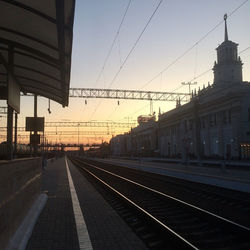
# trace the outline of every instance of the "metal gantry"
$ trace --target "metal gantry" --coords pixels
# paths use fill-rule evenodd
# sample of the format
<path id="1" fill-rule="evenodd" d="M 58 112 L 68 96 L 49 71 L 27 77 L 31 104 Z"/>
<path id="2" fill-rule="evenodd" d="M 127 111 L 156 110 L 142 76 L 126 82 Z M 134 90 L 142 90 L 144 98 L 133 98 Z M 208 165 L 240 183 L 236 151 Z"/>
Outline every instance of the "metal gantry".
<path id="1" fill-rule="evenodd" d="M 40 147 L 47 147 L 51 148 L 55 147 L 53 148 L 58 147 L 56 148 L 61 147 L 77 147 L 81 146 L 86 147 L 98 147 L 102 144 L 96 143 L 91 143 L 93 144 L 87 143 L 88 144 L 83 144 L 67 143 L 69 144 L 61 143 L 52 143 L 54 144 L 48 143 L 50 144 L 41 144 Z"/>
<path id="2" fill-rule="evenodd" d="M 45 127 L 55 127 L 53 128 L 60 127 L 97 127 L 114 128 L 132 128 L 136 126 L 136 121 L 132 122 L 122 122 L 104 121 L 91 121 L 87 122 L 45 122 Z M 19 127 L 16 129 L 20 132 L 24 132 L 25 131 L 25 127 Z M 6 127 L 0 127 L 0 131 L 5 131 L 7 130 Z"/>
<path id="3" fill-rule="evenodd" d="M 175 101 L 179 100 L 182 102 L 188 102 L 190 99 L 190 93 L 179 93 L 169 92 L 151 91 L 131 90 L 109 89 L 102 89 L 82 88 L 70 88 L 69 93 L 69 97 L 82 98 L 98 98 L 119 99 L 144 100 L 161 101 Z"/>
<path id="4" fill-rule="evenodd" d="M 132 90 L 110 89 L 103 89 L 83 88 L 70 88 L 69 91 L 69 97 L 74 98 L 92 98 L 115 99 L 122 99 L 139 100 L 162 101 L 177 101 L 186 102 L 190 101 L 190 99 L 191 93 L 180 93 L 170 92 L 152 91 Z M 33 94 L 28 93 L 24 95 L 22 92 L 22 96 L 32 96 Z"/>
<path id="5" fill-rule="evenodd" d="M 106 127 L 110 128 L 114 127 L 127 128 L 135 127 L 136 126 L 136 122 L 122 122 L 104 121 L 91 121 L 87 122 L 45 122 L 45 127 Z"/>
<path id="6" fill-rule="evenodd" d="M 52 136 L 50 135 L 57 136 L 68 137 L 73 136 L 77 136 L 78 134 L 78 132 L 76 131 L 47 131 L 43 134 L 46 136 Z M 80 131 L 79 134 L 80 136 L 84 135 L 91 136 L 98 136 L 111 135 L 116 133 L 116 131 L 110 131 L 112 132 L 104 131 Z M 19 127 L 18 132 L 20 132 L 17 137 L 27 137 L 27 139 L 30 135 L 29 134 L 21 133 L 22 132 L 26 132 L 24 127 Z M 4 138 L 7 136 L 5 135 L 1 135 L 0 133 L 0 138 Z M 2 131 L 1 129 L 0 131 Z"/>

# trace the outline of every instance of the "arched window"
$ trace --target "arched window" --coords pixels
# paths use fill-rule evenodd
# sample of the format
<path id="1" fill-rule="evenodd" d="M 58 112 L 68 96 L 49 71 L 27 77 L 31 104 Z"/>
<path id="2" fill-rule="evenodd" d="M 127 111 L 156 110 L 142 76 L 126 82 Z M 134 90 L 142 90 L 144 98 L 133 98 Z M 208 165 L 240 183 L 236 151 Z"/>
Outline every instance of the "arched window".
<path id="1" fill-rule="evenodd" d="M 230 48 L 229 53 L 229 58 L 230 60 L 233 59 L 232 56 L 232 48 Z"/>

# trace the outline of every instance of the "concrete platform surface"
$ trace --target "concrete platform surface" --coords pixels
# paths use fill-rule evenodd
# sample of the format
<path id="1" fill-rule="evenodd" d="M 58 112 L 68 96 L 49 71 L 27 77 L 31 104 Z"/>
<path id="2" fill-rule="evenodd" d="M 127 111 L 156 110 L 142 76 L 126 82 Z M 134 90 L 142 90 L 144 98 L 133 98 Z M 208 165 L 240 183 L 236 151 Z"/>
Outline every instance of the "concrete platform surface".
<path id="1" fill-rule="evenodd" d="M 210 166 L 188 165 L 183 165 L 183 164 L 174 162 L 170 163 L 157 161 L 158 162 L 152 162 L 153 159 L 147 159 L 133 160 L 118 158 L 107 158 L 103 159 L 97 158 L 92 159 L 102 162 L 112 163 L 121 166 L 128 167 L 136 169 L 150 172 L 174 177 L 192 181 L 197 182 L 213 185 L 221 187 L 250 193 L 250 164 L 243 169 L 242 170 L 242 166 L 237 169 L 237 165 L 228 167 L 218 166 Z"/>
<path id="2" fill-rule="evenodd" d="M 69 184 L 68 176 L 66 166 L 65 157 L 49 162 L 45 171 L 44 170 L 42 181 L 42 190 L 48 190 L 48 201 L 37 222 L 27 246 L 26 250 L 70 250 L 87 249 L 106 250 L 129 249 L 134 250 L 138 249 L 142 250 L 147 248 L 143 243 L 117 214 L 106 202 L 102 197 L 70 161 L 68 161 L 68 167 L 75 190 Z M 80 216 L 75 214 L 80 212 L 83 214 L 83 220 L 86 224 L 87 232 L 78 229 L 78 222 L 74 219 Z M 77 196 L 81 209 L 77 212 L 72 202 L 72 195 L 74 191 Z M 87 239 L 86 234 L 87 233 L 91 242 L 84 246 L 83 239 Z M 85 235 L 81 236 L 83 232 Z"/>

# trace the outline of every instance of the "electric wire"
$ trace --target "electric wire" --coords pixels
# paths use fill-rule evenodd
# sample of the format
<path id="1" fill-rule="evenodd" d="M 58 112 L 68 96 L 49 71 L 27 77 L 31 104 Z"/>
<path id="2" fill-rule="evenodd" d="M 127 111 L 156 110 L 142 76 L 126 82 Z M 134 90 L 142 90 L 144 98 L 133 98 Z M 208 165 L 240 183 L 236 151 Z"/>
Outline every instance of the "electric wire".
<path id="1" fill-rule="evenodd" d="M 211 33 L 221 25 L 224 21 L 224 19 L 217 24 L 203 36 L 195 43 L 189 48 L 185 51 L 172 62 L 159 73 L 155 76 L 149 81 L 140 88 L 139 90 L 143 89 L 145 87 L 154 80 L 161 75 L 166 71 L 172 66 L 189 52 L 196 46 L 201 42 Z M 111 82 L 109 86 L 109 88 L 110 88 L 115 80 L 122 69 L 128 58 L 133 51 L 140 39 L 143 33 L 151 20 L 153 16 L 156 12 L 162 2 L 163 1 L 160 1 L 145 27 L 134 45 L 125 59 L 117 72 Z M 236 8 L 230 13 L 229 12 L 228 17 L 232 16 L 235 12 L 239 10 L 242 6 L 248 2 L 250 0 L 245 0 Z M 212 70 L 210 69 L 203 72 L 191 80 L 196 79 L 204 75 L 210 71 Z M 171 92 L 173 92 L 183 87 L 183 85 L 179 86 L 181 87 L 178 87 Z M 96 108 L 95 113 L 97 109 L 99 105 Z M 244 51 L 248 49 L 247 47 Z"/>
<path id="2" fill-rule="evenodd" d="M 101 75 L 105 74 L 104 73 L 104 70 L 106 66 L 108 60 L 110 56 L 113 49 L 114 45 L 116 41 L 119 36 L 121 28 L 123 24 L 129 8 L 131 4 L 132 0 L 129 0 L 129 1 L 126 8 L 121 21 L 118 28 L 112 43 L 110 48 L 104 61 L 104 63 L 99 74 L 95 83 L 94 85 L 95 87 L 100 79 Z M 90 116 L 89 120 L 91 120 L 94 115 L 96 112 L 102 101 L 101 99 L 96 106 L 93 112 Z"/>
<path id="3" fill-rule="evenodd" d="M 163 1 L 164 0 L 160 0 L 150 17 L 140 34 L 133 45 L 129 52 L 120 66 L 118 70 L 111 81 L 108 87 L 108 88 L 112 88 L 111 87 L 121 71 L 128 59 L 136 47 L 140 40 L 150 23 L 156 13 Z M 101 102 L 99 102 L 94 111 L 91 117 L 92 118 L 94 114 L 95 114 L 97 110 L 100 105 Z"/>
<path id="4" fill-rule="evenodd" d="M 194 77 L 188 81 L 186 82 L 190 82 L 199 78 L 205 75 L 210 72 L 211 72 L 212 68 L 209 68 L 198 75 Z M 148 104 L 146 105 L 141 108 L 140 108 L 137 110 L 129 114 L 128 116 L 131 116 L 137 113 L 148 106 Z M 249 49 L 250 49 L 250 46 L 240 51 L 239 51 L 238 55 L 239 53 L 239 55 L 245 52 Z M 180 86 L 173 90 L 171 91 L 174 92 L 178 90 L 183 87 L 185 86 L 181 85 Z M 124 119 L 120 119 L 119 121 L 123 120 Z"/>
<path id="5" fill-rule="evenodd" d="M 147 22 L 140 34 L 136 41 L 135 42 L 127 55 L 122 63 L 122 64 L 119 68 L 117 72 L 114 76 L 112 80 L 109 85 L 109 89 L 111 87 L 121 71 L 123 67 L 132 53 L 136 47 L 140 40 L 147 28 L 153 18 L 163 1 L 164 0 L 160 0 L 160 1 L 156 7 L 154 11 Z"/>
<path id="6" fill-rule="evenodd" d="M 206 74 L 210 72 L 210 70 L 211 72 L 213 68 L 210 68 L 206 70 L 198 75 L 187 81 L 188 82 L 192 82 L 190 81 L 196 80 Z M 249 49 L 250 49 L 250 46 L 238 52 L 239 56 L 240 55 L 245 52 Z M 185 86 L 181 85 L 181 86 L 177 88 L 172 91 L 173 92 Z"/>
<path id="7" fill-rule="evenodd" d="M 118 28 L 116 33 L 109 50 L 108 51 L 108 52 L 105 59 L 102 67 L 101 70 L 98 75 L 97 79 L 95 83 L 95 87 L 96 86 L 106 66 L 108 60 L 110 56 L 113 49 L 115 43 L 120 33 L 121 28 L 123 24 L 129 8 L 131 4 L 132 0 L 129 0 L 128 4 L 127 5 L 121 21 Z"/>
<path id="8" fill-rule="evenodd" d="M 143 107 L 141 107 L 138 109 L 128 114 L 127 117 L 129 117 L 139 112 L 144 109 L 149 105 L 148 104 L 144 105 Z M 124 120 L 124 118 L 123 118 L 118 121 Z"/>
<path id="9" fill-rule="evenodd" d="M 116 111 L 117 111 L 118 107 L 122 105 L 123 103 L 122 104 L 119 100 L 119 105 L 117 105 L 113 111 L 109 114 L 106 120 L 109 120 Z"/>
<path id="10" fill-rule="evenodd" d="M 198 65 L 197 65 L 198 51 L 198 45 L 197 43 L 195 50 L 194 66 L 194 79 L 196 77 L 197 69 Z"/>
<path id="11" fill-rule="evenodd" d="M 183 57 L 187 54 L 196 46 L 201 42 L 211 33 L 221 25 L 224 21 L 225 20 L 222 20 L 218 23 L 210 30 L 196 42 L 190 47 L 186 50 L 180 55 L 176 58 L 162 70 L 142 86 L 139 90 L 143 89 L 144 88 L 153 81 L 157 78 L 163 73 L 165 72 L 172 66 L 177 62 Z M 250 0 L 246 0 L 243 2 L 229 14 L 226 16 L 228 17 L 232 16 L 235 12 L 239 10 L 242 6 L 248 2 Z"/>
<path id="12" fill-rule="evenodd" d="M 239 52 L 239 55 L 243 53 L 249 49 L 250 49 L 250 46 L 244 49 Z"/>

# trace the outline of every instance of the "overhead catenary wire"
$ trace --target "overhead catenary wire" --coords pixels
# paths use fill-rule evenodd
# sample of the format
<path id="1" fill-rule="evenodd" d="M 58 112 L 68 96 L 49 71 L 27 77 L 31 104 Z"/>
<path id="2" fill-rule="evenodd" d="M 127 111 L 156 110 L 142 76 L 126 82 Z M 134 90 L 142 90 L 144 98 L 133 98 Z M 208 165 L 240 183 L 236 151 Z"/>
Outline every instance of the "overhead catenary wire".
<path id="1" fill-rule="evenodd" d="M 210 68 L 204 71 L 198 75 L 187 81 L 188 82 L 190 82 L 197 79 L 210 72 L 210 70 L 211 72 L 213 68 Z M 249 49 L 250 49 L 250 46 L 238 52 L 239 56 L 240 55 Z M 178 89 L 173 90 L 173 92 L 181 88 L 182 87 L 184 86 L 182 85 L 177 88 Z"/>
<path id="2" fill-rule="evenodd" d="M 213 68 L 210 68 L 197 75 L 191 79 L 190 79 L 186 82 L 190 82 L 199 78 L 203 76 L 212 71 Z M 127 116 L 131 116 L 137 113 L 142 110 L 148 106 L 148 104 L 144 106 L 135 111 L 132 111 L 134 112 L 128 114 Z M 239 52 L 238 54 L 240 55 L 245 52 L 249 49 L 250 49 L 250 46 L 240 51 Z M 184 86 L 182 85 L 181 85 L 176 88 L 177 89 L 172 90 L 172 92 L 174 92 L 178 90 Z M 119 121 L 123 120 L 124 119 L 120 119 Z"/>
<path id="3" fill-rule="evenodd" d="M 106 120 L 109 120 L 112 116 L 117 110 L 119 107 L 120 106 L 123 104 L 122 102 L 118 101 L 119 103 L 115 108 L 108 116 Z"/>
<path id="4" fill-rule="evenodd" d="M 122 19 L 120 23 L 116 33 L 109 50 L 104 61 L 103 65 L 95 83 L 95 87 L 96 86 L 100 79 L 100 78 L 102 74 L 104 78 L 104 70 L 105 68 L 112 51 L 116 41 L 119 36 L 121 28 L 123 24 L 126 17 L 128 11 L 131 4 L 132 0 L 129 0 L 128 4 L 127 5 L 124 13 L 122 17 Z M 100 100 L 94 110 L 92 114 L 91 115 L 89 120 L 91 120 L 95 113 L 96 113 L 97 109 L 100 105 L 102 101 L 103 100 Z"/>
<path id="5" fill-rule="evenodd" d="M 129 52 L 122 63 L 118 70 L 111 81 L 109 85 L 109 89 L 111 87 L 118 76 L 122 69 L 126 63 L 128 59 L 136 47 L 140 40 L 153 18 L 163 1 L 164 0 L 160 0 L 152 14 L 144 27 L 137 39 L 131 48 Z"/>
<path id="6" fill-rule="evenodd" d="M 196 44 L 195 52 L 194 65 L 194 78 L 196 78 L 197 68 L 198 67 L 197 63 L 198 53 L 198 44 Z"/>
<path id="7" fill-rule="evenodd" d="M 138 109 L 128 114 L 127 117 L 131 117 L 130 116 L 139 112 L 149 106 L 148 105 L 147 103 L 146 105 L 145 105 L 142 107 L 141 107 Z M 123 118 L 118 121 L 124 120 L 124 118 Z"/>
<path id="8" fill-rule="evenodd" d="M 149 81 L 139 89 L 139 90 L 143 88 L 158 77 L 158 76 L 163 74 L 168 69 L 178 61 L 189 52 L 196 46 L 201 42 L 211 33 L 225 21 L 223 20 L 222 20 L 211 29 L 203 36 L 189 48 L 185 51 L 179 56 L 171 63 L 166 67 L 158 74 Z M 127 59 L 132 52 L 133 50 L 133 46 L 132 48 L 120 67 L 119 69 L 112 80 L 109 86 L 110 88 L 111 86 L 117 77 L 121 70 L 124 64 L 126 63 Z M 245 0 L 236 8 L 230 13 L 229 12 L 228 17 L 230 17 L 231 16 L 245 4 L 250 0 Z M 209 72 L 212 69 L 209 69 L 197 76 L 195 76 L 195 80 L 196 79 Z M 179 89 L 184 86 L 181 86 L 172 91 L 175 91 Z M 162 1 L 158 3 L 161 4 Z M 97 106 L 96 110 L 98 108 Z M 135 45 L 136 47 L 136 42 Z"/>
<path id="9" fill-rule="evenodd" d="M 250 49 L 250 46 L 244 49 L 239 52 L 239 55 L 243 53 L 249 49 Z"/>
<path id="10" fill-rule="evenodd" d="M 123 24 L 129 8 L 131 4 L 131 1 L 133 0 L 129 0 L 128 4 L 126 8 L 123 16 L 119 26 L 112 43 L 110 49 L 109 49 L 105 59 L 104 62 L 104 63 L 99 74 L 95 83 L 95 85 L 97 84 L 100 78 L 103 73 L 108 60 L 110 56 L 113 49 L 114 45 L 116 41 L 119 36 L 121 28 Z"/>
<path id="11" fill-rule="evenodd" d="M 103 73 L 107 63 L 112 51 L 116 41 L 119 36 L 121 28 L 123 24 L 129 8 L 131 4 L 132 0 L 129 0 L 128 4 L 127 5 L 121 21 L 117 30 L 114 38 L 110 47 L 106 56 L 102 67 L 100 72 L 99 73 L 95 83 L 95 87 L 97 85 L 98 81 L 99 81 L 101 76 Z"/>
<path id="12" fill-rule="evenodd" d="M 176 63 L 183 57 L 187 54 L 196 46 L 201 42 L 211 33 L 221 25 L 224 21 L 225 20 L 222 20 L 218 23 L 204 35 L 196 42 L 191 46 L 187 49 L 180 55 L 176 58 L 162 70 L 147 82 L 138 90 L 140 90 L 144 88 L 153 81 L 158 78 L 161 74 L 165 72 L 172 66 Z M 229 17 L 231 16 L 237 11 L 245 4 L 250 0 L 245 0 L 237 7 L 226 16 Z"/>
<path id="13" fill-rule="evenodd" d="M 118 70 L 111 81 L 108 87 L 108 88 L 112 88 L 111 87 L 115 81 L 130 56 L 135 49 L 144 33 L 149 25 L 153 18 L 163 1 L 164 0 L 160 0 L 150 17 L 140 34 L 131 48 L 129 52 L 120 66 Z M 99 103 L 96 107 L 91 117 L 93 117 L 93 116 L 97 110 L 100 104 L 100 101 Z"/>

